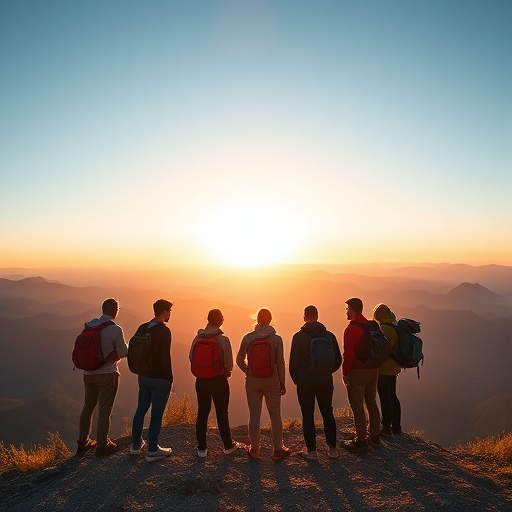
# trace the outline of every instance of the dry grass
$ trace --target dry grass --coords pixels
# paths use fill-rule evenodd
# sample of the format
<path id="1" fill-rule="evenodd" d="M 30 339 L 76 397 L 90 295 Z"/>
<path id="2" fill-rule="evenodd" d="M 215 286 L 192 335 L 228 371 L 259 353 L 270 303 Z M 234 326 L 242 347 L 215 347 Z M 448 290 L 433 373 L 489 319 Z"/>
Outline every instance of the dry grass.
<path id="1" fill-rule="evenodd" d="M 162 426 L 165 427 L 175 425 L 195 425 L 197 412 L 195 405 L 187 394 L 184 394 L 182 398 L 178 399 L 175 395 L 172 396 L 167 405 L 162 422 Z"/>
<path id="2" fill-rule="evenodd" d="M 58 433 L 49 433 L 47 438 L 48 442 L 47 446 L 37 445 L 32 448 L 27 449 L 22 445 L 18 448 L 13 445 L 7 447 L 0 440 L 0 473 L 14 469 L 25 471 L 46 468 L 71 457 L 71 453 L 60 437 Z"/>

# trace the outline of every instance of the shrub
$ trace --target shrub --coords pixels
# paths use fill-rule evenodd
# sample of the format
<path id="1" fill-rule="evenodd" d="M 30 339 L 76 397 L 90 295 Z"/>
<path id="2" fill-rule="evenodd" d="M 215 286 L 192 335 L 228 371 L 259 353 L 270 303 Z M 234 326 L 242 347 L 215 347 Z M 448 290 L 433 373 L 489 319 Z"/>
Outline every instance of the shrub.
<path id="1" fill-rule="evenodd" d="M 195 425 L 196 419 L 196 409 L 194 404 L 188 395 L 184 393 L 183 398 L 179 399 L 172 395 L 167 405 L 164 414 L 162 424 L 163 427 L 174 425 Z"/>
<path id="2" fill-rule="evenodd" d="M 461 451 L 475 455 L 491 457 L 495 460 L 503 462 L 512 468 L 512 433 L 503 433 L 501 435 L 488 437 L 483 439 L 478 438 L 475 440 L 455 447 L 456 451 Z"/>

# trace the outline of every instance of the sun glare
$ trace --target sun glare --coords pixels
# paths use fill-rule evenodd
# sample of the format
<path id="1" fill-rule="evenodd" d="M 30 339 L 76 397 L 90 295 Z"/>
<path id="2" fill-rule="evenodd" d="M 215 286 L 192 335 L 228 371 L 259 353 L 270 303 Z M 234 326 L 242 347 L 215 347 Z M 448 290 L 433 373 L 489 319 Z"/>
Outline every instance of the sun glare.
<path id="1" fill-rule="evenodd" d="M 204 246 L 218 259 L 219 263 L 244 267 L 253 267 L 285 262 L 298 245 L 300 241 L 299 222 L 280 205 L 264 199 L 258 200 L 254 199 L 221 204 L 218 210 L 211 211 L 208 218 L 201 219 L 200 231 Z"/>

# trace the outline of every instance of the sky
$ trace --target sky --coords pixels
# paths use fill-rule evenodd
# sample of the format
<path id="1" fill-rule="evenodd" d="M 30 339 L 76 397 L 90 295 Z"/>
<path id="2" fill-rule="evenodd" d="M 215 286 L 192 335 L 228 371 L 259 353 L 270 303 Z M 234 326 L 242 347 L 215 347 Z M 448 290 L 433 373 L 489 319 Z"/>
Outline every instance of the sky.
<path id="1" fill-rule="evenodd" d="M 83 266 L 149 267 L 211 264 L 253 266 L 277 263 L 343 264 L 352 263 L 427 262 L 512 265 L 512 2 L 505 0 L 280 0 L 270 1 L 248 0 L 0 0 L 0 267 Z"/>

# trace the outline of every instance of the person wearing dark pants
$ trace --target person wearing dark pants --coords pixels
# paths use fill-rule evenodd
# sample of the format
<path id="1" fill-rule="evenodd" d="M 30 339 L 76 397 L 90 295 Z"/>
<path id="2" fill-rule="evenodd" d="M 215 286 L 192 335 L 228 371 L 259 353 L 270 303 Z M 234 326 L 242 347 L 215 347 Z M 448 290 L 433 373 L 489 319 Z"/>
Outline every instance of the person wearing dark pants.
<path id="1" fill-rule="evenodd" d="M 318 312 L 315 306 L 310 305 L 304 309 L 304 319 L 305 323 L 297 333 L 293 336 L 290 355 L 289 367 L 290 375 L 297 388 L 297 394 L 302 415 L 303 435 L 306 447 L 303 453 L 308 459 L 317 457 L 316 431 L 314 419 L 315 399 L 322 417 L 328 457 L 337 458 L 336 443 L 336 425 L 333 413 L 332 401 L 334 387 L 332 374 L 340 368 L 342 361 L 340 349 L 335 335 L 327 330 L 323 324 L 318 321 Z M 326 371 L 318 373 L 311 363 L 312 352 L 311 345 L 315 339 L 321 339 L 325 343 L 331 345 L 332 355 L 331 360 Z"/>

